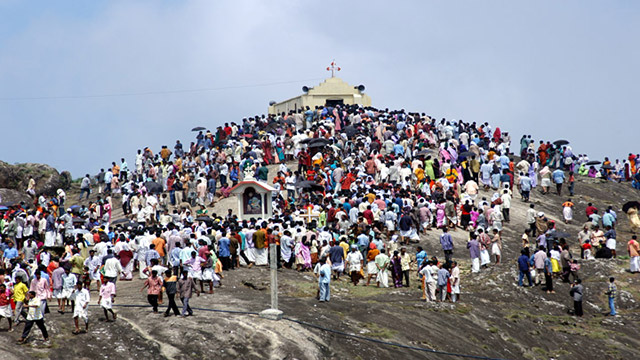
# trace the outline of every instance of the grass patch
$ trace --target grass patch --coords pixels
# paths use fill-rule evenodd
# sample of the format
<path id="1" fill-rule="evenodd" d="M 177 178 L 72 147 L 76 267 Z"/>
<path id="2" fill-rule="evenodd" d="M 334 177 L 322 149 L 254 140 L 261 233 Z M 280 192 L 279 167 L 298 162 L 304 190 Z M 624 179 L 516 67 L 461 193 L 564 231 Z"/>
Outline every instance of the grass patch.
<path id="1" fill-rule="evenodd" d="M 489 331 L 490 332 L 494 334 L 499 332 L 499 329 L 497 327 L 493 326 L 488 329 Z"/>
<path id="2" fill-rule="evenodd" d="M 391 339 L 398 333 L 394 330 L 382 327 L 375 323 L 365 323 L 361 326 L 370 331 L 365 335 L 375 337 L 383 339 Z"/>
<path id="3" fill-rule="evenodd" d="M 463 314 L 467 314 L 471 312 L 472 308 L 473 307 L 467 304 L 457 304 L 454 309 L 458 313 Z"/>

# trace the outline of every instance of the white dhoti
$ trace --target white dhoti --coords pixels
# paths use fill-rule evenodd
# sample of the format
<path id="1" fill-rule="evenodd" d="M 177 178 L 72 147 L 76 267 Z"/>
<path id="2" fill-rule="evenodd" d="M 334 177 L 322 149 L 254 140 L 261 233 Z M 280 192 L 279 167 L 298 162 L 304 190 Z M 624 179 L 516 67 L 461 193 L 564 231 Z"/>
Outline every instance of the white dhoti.
<path id="1" fill-rule="evenodd" d="M 492 246 L 492 255 L 495 255 L 500 256 L 501 254 L 500 248 L 497 243 L 494 243 Z"/>
<path id="2" fill-rule="evenodd" d="M 202 271 L 200 270 L 195 270 L 190 268 L 188 271 L 188 277 L 193 279 L 196 280 L 202 280 Z"/>
<path id="3" fill-rule="evenodd" d="M 388 272 L 386 271 L 380 271 L 379 273 L 378 271 L 377 279 L 380 284 L 380 286 L 385 288 L 389 286 L 388 283 Z"/>
<path id="4" fill-rule="evenodd" d="M 480 271 L 480 259 L 478 258 L 472 258 L 471 261 L 471 269 L 472 273 L 476 273 Z"/>
<path id="5" fill-rule="evenodd" d="M 55 237 L 55 232 L 51 231 L 47 231 L 45 234 L 45 238 L 44 245 L 46 247 L 52 247 L 55 245 L 56 235 Z"/>
<path id="6" fill-rule="evenodd" d="M 571 207 L 564 207 L 563 210 L 563 216 L 566 222 L 567 221 L 571 221 L 573 218 L 573 211 Z"/>
<path id="7" fill-rule="evenodd" d="M 490 263 L 491 262 L 490 257 L 489 251 L 485 249 L 480 251 L 480 261 L 482 266 L 483 266 Z"/>
<path id="8" fill-rule="evenodd" d="M 12 321 L 13 312 L 10 305 L 3 305 L 5 306 L 0 306 L 0 317 L 3 317 L 9 319 L 9 321 Z"/>
<path id="9" fill-rule="evenodd" d="M 378 273 L 378 269 L 376 264 L 375 261 L 372 261 L 367 264 L 367 273 L 370 275 L 374 275 Z"/>
<path id="10" fill-rule="evenodd" d="M 630 258 L 630 272 L 634 273 L 640 271 L 640 256 L 635 256 Z"/>
<path id="11" fill-rule="evenodd" d="M 76 317 L 83 319 L 85 323 L 86 322 L 88 321 L 88 309 L 89 308 L 85 309 L 81 306 L 77 304 L 76 304 L 75 308 L 74 306 L 73 318 L 77 318 Z"/>
<path id="12" fill-rule="evenodd" d="M 58 299 L 62 299 L 64 298 L 63 294 L 62 289 L 53 289 L 52 293 L 52 297 Z"/>
<path id="13" fill-rule="evenodd" d="M 102 298 L 100 302 L 100 306 L 105 309 L 107 310 L 112 309 L 112 302 L 111 297 L 107 297 L 109 298 Z"/>
<path id="14" fill-rule="evenodd" d="M 123 269 L 121 276 L 121 279 L 127 280 L 131 280 L 132 279 L 133 263 L 134 263 L 132 259 Z"/>
<path id="15" fill-rule="evenodd" d="M 139 276 L 140 279 L 147 279 L 148 277 L 143 271 L 147 266 L 146 267 L 146 263 L 147 262 L 138 260 Z"/>
<path id="16" fill-rule="evenodd" d="M 268 253 L 266 248 L 258 249 L 256 247 L 255 252 L 256 256 L 255 257 L 255 265 L 259 266 L 263 266 L 268 264 Z"/>
<path id="17" fill-rule="evenodd" d="M 616 239 L 612 238 L 606 240 L 606 247 L 611 250 L 616 250 Z"/>
<path id="18" fill-rule="evenodd" d="M 207 268 L 202 270 L 202 281 L 213 281 L 215 276 L 214 272 L 212 268 Z"/>
<path id="19" fill-rule="evenodd" d="M 251 247 L 245 250 L 245 255 L 250 263 L 255 263 L 256 259 L 256 249 Z"/>

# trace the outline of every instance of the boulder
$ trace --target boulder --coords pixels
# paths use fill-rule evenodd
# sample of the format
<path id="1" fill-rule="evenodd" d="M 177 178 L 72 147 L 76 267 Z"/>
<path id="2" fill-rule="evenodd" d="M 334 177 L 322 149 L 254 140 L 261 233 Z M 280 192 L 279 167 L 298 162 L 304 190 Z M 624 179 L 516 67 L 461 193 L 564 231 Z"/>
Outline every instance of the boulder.
<path id="1" fill-rule="evenodd" d="M 67 171 L 60 173 L 54 168 L 48 165 L 44 164 L 27 163 L 21 164 L 11 165 L 5 162 L 0 161 L 0 188 L 11 189 L 16 190 L 21 192 L 25 192 L 27 188 L 29 177 L 32 176 L 36 182 L 36 193 L 43 193 L 47 195 L 55 195 L 57 189 L 61 188 L 66 190 L 70 187 L 72 178 L 70 173 Z"/>
<path id="2" fill-rule="evenodd" d="M 5 205 L 20 203 L 22 200 L 27 204 L 32 203 L 32 199 L 28 196 L 28 194 L 22 191 L 14 190 L 12 189 L 0 188 L 0 204 Z"/>

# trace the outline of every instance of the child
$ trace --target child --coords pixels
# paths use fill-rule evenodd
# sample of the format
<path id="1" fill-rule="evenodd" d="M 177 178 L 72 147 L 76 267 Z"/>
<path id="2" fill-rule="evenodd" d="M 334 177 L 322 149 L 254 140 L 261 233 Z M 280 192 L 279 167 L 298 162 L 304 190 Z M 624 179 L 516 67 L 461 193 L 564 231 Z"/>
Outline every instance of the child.
<path id="1" fill-rule="evenodd" d="M 589 239 L 588 238 L 582 246 L 583 254 L 584 259 L 590 260 L 594 259 L 593 255 L 592 254 L 592 246 Z"/>
<path id="2" fill-rule="evenodd" d="M 73 304 L 74 299 L 73 297 L 74 289 L 77 283 L 77 279 L 75 275 L 70 273 L 70 268 L 65 268 L 65 273 L 62 278 L 63 279 L 62 284 L 63 282 L 61 294 L 62 298 L 62 307 L 61 311 L 64 313 L 66 306 L 67 301 L 71 300 Z"/>
<path id="3" fill-rule="evenodd" d="M 188 276 L 189 272 L 186 270 L 182 270 L 182 278 L 178 282 L 178 292 L 181 300 L 183 304 L 182 315 L 184 317 L 193 315 L 193 312 L 189 305 L 189 300 L 195 290 L 198 296 L 200 294 L 196 287 L 194 280 Z"/>
<path id="4" fill-rule="evenodd" d="M 609 280 L 608 291 L 604 293 L 609 296 L 608 297 L 610 310 L 610 316 L 616 316 L 617 314 L 615 308 L 615 300 L 617 293 L 617 288 L 615 284 L 615 278 L 611 276 Z"/>
<path id="5" fill-rule="evenodd" d="M 568 189 L 569 189 L 570 196 L 574 196 L 574 187 L 575 179 L 574 172 L 572 171 L 570 171 L 568 181 L 569 185 Z"/>
<path id="6" fill-rule="evenodd" d="M 89 271 L 89 267 L 88 266 L 84 266 L 84 270 L 83 273 L 80 278 L 79 282 L 83 283 L 85 289 L 86 288 L 89 292 L 92 279 Z"/>
<path id="7" fill-rule="evenodd" d="M 577 260 L 574 259 L 570 264 L 570 276 L 573 276 L 574 281 L 575 280 L 579 279 L 579 276 L 578 272 L 580 268 L 580 266 L 577 261 Z"/>
<path id="8" fill-rule="evenodd" d="M 103 309 L 105 316 L 105 322 L 111 322 L 115 321 L 117 317 L 116 313 L 112 309 L 112 304 L 116 295 L 116 289 L 115 284 L 104 279 L 103 284 L 100 288 L 100 294 L 98 302 Z M 113 315 L 113 320 L 109 320 L 108 311 Z"/>
<path id="9" fill-rule="evenodd" d="M 215 265 L 215 274 L 213 281 L 214 287 L 222 286 L 221 285 L 221 279 L 225 277 L 222 275 L 223 269 L 222 263 L 221 262 L 219 258 L 217 258 Z"/>
<path id="10" fill-rule="evenodd" d="M 13 332 L 12 323 L 12 317 L 13 313 L 11 308 L 10 301 L 12 295 L 12 291 L 6 287 L 6 286 L 3 282 L 0 286 L 0 319 L 5 318 L 8 320 L 9 326 L 8 332 Z"/>
<path id="11" fill-rule="evenodd" d="M 73 296 L 75 300 L 73 316 L 74 319 L 75 329 L 72 333 L 76 335 L 80 333 L 79 322 L 80 317 L 85 323 L 85 328 L 84 333 L 88 332 L 89 325 L 88 316 L 88 307 L 90 300 L 90 295 L 89 291 L 85 287 L 85 282 L 81 281 L 76 283 L 76 288 Z"/>

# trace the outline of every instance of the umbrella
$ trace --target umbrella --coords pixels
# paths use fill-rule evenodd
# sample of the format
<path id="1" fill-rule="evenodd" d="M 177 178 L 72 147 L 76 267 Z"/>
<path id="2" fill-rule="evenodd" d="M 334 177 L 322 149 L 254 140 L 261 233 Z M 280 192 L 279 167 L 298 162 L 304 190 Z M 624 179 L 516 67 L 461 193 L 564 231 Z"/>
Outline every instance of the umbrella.
<path id="1" fill-rule="evenodd" d="M 86 229 L 72 229 L 67 233 L 74 236 L 78 234 L 85 234 L 90 233 L 90 231 Z"/>
<path id="2" fill-rule="evenodd" d="M 607 170 L 615 169 L 615 167 L 613 165 L 609 164 L 601 166 L 602 169 L 609 169 Z"/>
<path id="3" fill-rule="evenodd" d="M 319 138 L 316 139 L 312 139 L 310 142 L 309 140 L 308 144 L 307 144 L 309 148 L 316 147 L 323 147 L 331 143 L 331 141 L 327 139 Z"/>
<path id="4" fill-rule="evenodd" d="M 415 154 L 416 157 L 425 156 L 429 154 L 430 152 L 427 150 L 423 150 L 418 152 Z"/>
<path id="5" fill-rule="evenodd" d="M 193 131 L 199 131 L 206 130 L 206 128 L 204 127 L 196 127 L 190 130 Z"/>
<path id="6" fill-rule="evenodd" d="M 561 146 L 569 144 L 569 141 L 565 140 L 558 140 L 554 142 L 554 145 L 559 146 Z"/>
<path id="7" fill-rule="evenodd" d="M 623 212 L 627 213 L 629 209 L 634 208 L 640 210 L 640 202 L 636 201 L 630 201 L 626 203 L 625 203 L 622 208 Z"/>
<path id="8" fill-rule="evenodd" d="M 343 131 L 347 136 L 347 137 L 351 138 L 356 135 L 360 131 L 353 125 L 349 125 L 343 129 Z"/>
<path id="9" fill-rule="evenodd" d="M 149 181 L 144 183 L 145 188 L 146 188 L 149 193 L 162 193 L 163 190 L 162 185 L 158 184 L 157 182 Z"/>
<path id="10" fill-rule="evenodd" d="M 85 219 L 79 218 L 73 218 L 73 221 L 71 221 L 75 224 L 80 224 L 85 223 Z"/>
<path id="11" fill-rule="evenodd" d="M 593 160 L 595 161 L 590 161 L 585 164 L 586 165 L 598 165 L 602 162 L 600 161 L 599 161 Z"/>
<path id="12" fill-rule="evenodd" d="M 113 225 L 122 224 L 130 222 L 130 220 L 126 218 L 121 218 L 123 219 L 119 219 L 112 222 Z"/>
<path id="13" fill-rule="evenodd" d="M 476 153 L 469 151 L 465 151 L 467 152 L 463 152 L 459 154 L 459 157 L 471 157 L 476 155 Z"/>
<path id="14" fill-rule="evenodd" d="M 295 187 L 301 189 L 311 191 L 323 191 L 324 189 L 322 185 L 315 183 L 317 182 L 306 180 L 308 181 L 302 181 L 296 184 Z"/>
<path id="15" fill-rule="evenodd" d="M 298 143 L 303 144 L 307 144 L 312 140 L 315 138 L 306 138 L 302 140 Z"/>
<path id="16" fill-rule="evenodd" d="M 202 221 L 208 224 L 212 223 L 215 220 L 210 217 L 206 216 L 200 216 L 196 218 L 195 221 Z"/>

